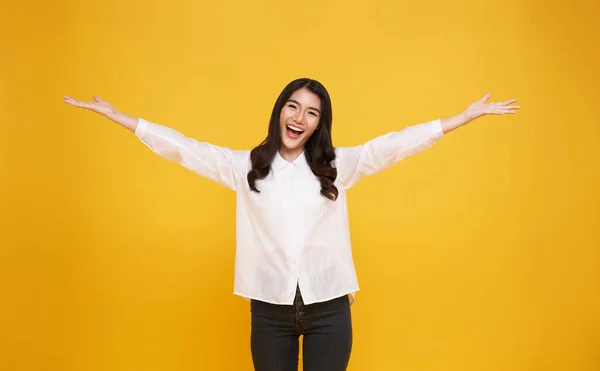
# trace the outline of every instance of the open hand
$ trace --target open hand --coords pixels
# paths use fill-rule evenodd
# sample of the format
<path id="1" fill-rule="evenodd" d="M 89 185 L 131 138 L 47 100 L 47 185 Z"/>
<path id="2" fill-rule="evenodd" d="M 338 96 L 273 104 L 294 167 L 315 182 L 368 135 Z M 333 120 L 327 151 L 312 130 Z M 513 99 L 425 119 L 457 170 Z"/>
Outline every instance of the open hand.
<path id="1" fill-rule="evenodd" d="M 504 102 L 496 103 L 485 103 L 490 98 L 491 94 L 487 93 L 484 97 L 477 101 L 469 105 L 464 112 L 464 116 L 468 122 L 484 115 L 492 114 L 494 115 L 515 114 L 516 110 L 520 108 L 520 106 L 510 106 L 510 104 L 516 102 L 516 99 L 512 99 Z"/>
<path id="2" fill-rule="evenodd" d="M 78 107 L 85 108 L 103 115 L 107 117 L 114 115 L 118 113 L 116 109 L 109 103 L 96 96 L 93 97 L 94 101 L 92 102 L 85 102 L 79 101 L 73 98 L 68 96 L 64 96 L 64 102 L 72 105 Z"/>

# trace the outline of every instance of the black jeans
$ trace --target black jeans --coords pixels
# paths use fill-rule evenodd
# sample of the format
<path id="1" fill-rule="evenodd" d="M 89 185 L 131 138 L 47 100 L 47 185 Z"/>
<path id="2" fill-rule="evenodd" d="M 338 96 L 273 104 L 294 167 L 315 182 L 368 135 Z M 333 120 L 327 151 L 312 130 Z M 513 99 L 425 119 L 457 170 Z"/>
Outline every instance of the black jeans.
<path id="1" fill-rule="evenodd" d="M 329 301 L 305 305 L 298 288 L 295 300 L 293 305 L 277 305 L 251 299 L 251 350 L 255 371 L 298 371 L 299 341 L 299 336 L 303 334 L 303 371 L 345 371 L 349 361 L 352 345 L 352 327 L 350 305 L 347 295 Z"/>

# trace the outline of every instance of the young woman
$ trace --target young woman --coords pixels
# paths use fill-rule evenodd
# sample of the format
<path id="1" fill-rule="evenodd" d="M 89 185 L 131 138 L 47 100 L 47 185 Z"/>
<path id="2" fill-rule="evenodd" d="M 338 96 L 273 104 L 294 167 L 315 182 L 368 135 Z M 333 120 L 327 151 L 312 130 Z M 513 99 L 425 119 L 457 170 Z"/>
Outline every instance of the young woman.
<path id="1" fill-rule="evenodd" d="M 134 132 L 152 151 L 236 192 L 237 196 L 236 230 L 237 240 L 235 266 L 234 293 L 251 301 L 251 349 L 254 366 L 257 371 L 285 371 L 298 370 L 299 336 L 303 335 L 303 362 L 305 371 L 346 371 L 352 347 L 352 327 L 350 307 L 355 292 L 359 289 L 352 256 L 348 221 L 346 191 L 364 176 L 374 174 L 409 156 L 427 149 L 449 132 L 486 114 L 514 114 L 519 107 L 509 105 L 517 100 L 488 104 L 489 94 L 471 104 L 461 114 L 416 125 L 380 136 L 359 146 L 334 148 L 332 144 L 332 107 L 329 95 L 323 85 L 314 80 L 303 78 L 290 82 L 276 100 L 270 120 L 266 139 L 252 150 L 234 150 L 189 138 L 170 128 L 118 112 L 107 102 L 97 97 L 91 102 L 81 102 L 67 96 L 63 97 L 66 103 L 96 112 Z"/>

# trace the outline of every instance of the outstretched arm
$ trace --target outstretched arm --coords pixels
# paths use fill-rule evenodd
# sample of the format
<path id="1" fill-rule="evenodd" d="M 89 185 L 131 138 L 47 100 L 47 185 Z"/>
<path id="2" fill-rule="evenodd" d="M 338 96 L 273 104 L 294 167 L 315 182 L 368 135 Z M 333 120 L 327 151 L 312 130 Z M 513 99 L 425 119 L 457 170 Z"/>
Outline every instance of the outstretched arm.
<path id="1" fill-rule="evenodd" d="M 132 132 L 154 152 L 166 159 L 177 163 L 199 175 L 236 191 L 238 182 L 244 174 L 245 166 L 249 158 L 249 151 L 233 150 L 190 138 L 171 128 L 118 112 L 111 104 L 95 96 L 93 102 L 81 102 L 65 95 L 64 102 L 74 106 L 84 108 L 100 114 L 124 127 Z"/>
<path id="2" fill-rule="evenodd" d="M 486 94 L 483 98 L 469 105 L 462 113 L 448 118 L 440 119 L 407 127 L 400 131 L 391 132 L 368 141 L 362 145 L 351 147 L 344 147 L 336 149 L 336 167 L 338 171 L 338 178 L 343 186 L 348 189 L 363 177 L 375 174 L 389 167 L 403 159 L 426 150 L 446 134 L 484 115 L 491 114 L 514 114 L 516 109 L 520 106 L 510 106 L 514 99 L 499 103 L 486 103 L 491 94 Z"/>

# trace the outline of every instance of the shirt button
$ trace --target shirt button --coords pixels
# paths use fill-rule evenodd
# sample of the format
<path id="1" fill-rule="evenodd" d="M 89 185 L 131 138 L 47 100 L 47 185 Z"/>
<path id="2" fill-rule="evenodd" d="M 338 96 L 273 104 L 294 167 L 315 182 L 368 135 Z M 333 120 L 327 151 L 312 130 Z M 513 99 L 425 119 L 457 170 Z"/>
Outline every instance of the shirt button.
<path id="1" fill-rule="evenodd" d="M 300 316 L 304 315 L 306 313 L 303 311 L 299 311 L 298 314 Z"/>

